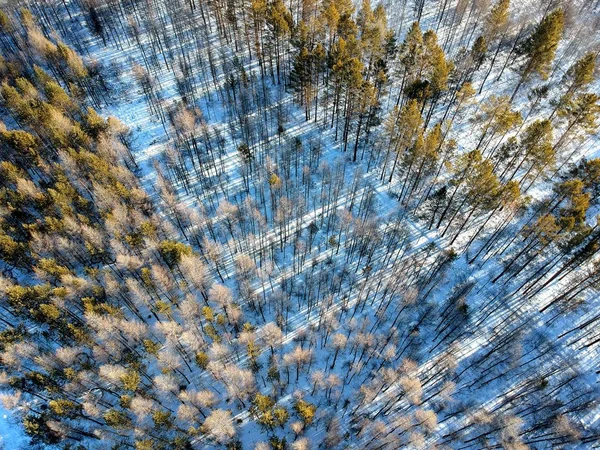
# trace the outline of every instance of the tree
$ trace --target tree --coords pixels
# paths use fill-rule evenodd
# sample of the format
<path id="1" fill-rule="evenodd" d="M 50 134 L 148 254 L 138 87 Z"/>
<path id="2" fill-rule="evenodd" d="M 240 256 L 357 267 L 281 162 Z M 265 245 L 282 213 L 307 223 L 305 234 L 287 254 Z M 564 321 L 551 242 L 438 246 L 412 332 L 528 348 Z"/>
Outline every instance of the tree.
<path id="1" fill-rule="evenodd" d="M 293 27 L 293 20 L 289 11 L 282 0 L 275 0 L 267 5 L 267 15 L 266 20 L 271 32 L 275 47 L 276 66 L 277 82 L 279 83 L 281 79 L 281 55 L 283 51 L 282 44 L 284 37 L 290 34 Z M 283 78 L 287 77 L 284 73 Z M 271 57 L 268 58 L 271 62 Z"/>
<path id="2" fill-rule="evenodd" d="M 419 425 L 423 427 L 426 433 L 429 434 L 433 433 L 437 427 L 438 424 L 437 417 L 434 411 L 430 410 L 418 409 L 415 413 L 415 418 Z"/>
<path id="3" fill-rule="evenodd" d="M 295 58 L 293 68 L 290 74 L 290 83 L 293 88 L 297 92 L 300 105 L 304 106 L 305 114 L 305 120 L 310 120 L 311 106 L 311 102 L 314 90 L 313 79 L 313 56 L 309 50 L 305 47 L 303 47 Z"/>
<path id="4" fill-rule="evenodd" d="M 562 109 L 572 100 L 573 96 L 593 82 L 596 65 L 597 53 L 589 52 L 573 64 L 564 75 L 562 81 L 567 87 L 566 91 L 561 96 L 558 100 L 554 102 L 554 108 L 549 118 L 551 121 L 558 110 Z"/>
<path id="5" fill-rule="evenodd" d="M 317 409 L 316 405 L 312 404 L 301 399 L 299 399 L 294 403 L 294 408 L 300 418 L 306 426 L 310 425 L 313 421 Z"/>
<path id="6" fill-rule="evenodd" d="M 414 405 L 417 405 L 421 403 L 422 390 L 422 386 L 420 381 L 417 378 L 405 376 L 401 378 L 400 377 L 399 382 L 409 402 Z"/>
<path id="7" fill-rule="evenodd" d="M 296 367 L 296 382 L 299 380 L 300 368 L 304 366 L 309 363 L 313 356 L 312 350 L 308 349 L 304 349 L 297 345 L 290 353 L 286 353 L 283 358 L 284 363 L 288 366 L 295 365 Z M 289 371 L 288 376 L 289 378 Z"/>
<path id="8" fill-rule="evenodd" d="M 131 421 L 123 411 L 119 411 L 115 409 L 109 409 L 103 416 L 107 424 L 112 427 L 118 429 L 128 429 L 131 425 Z"/>
<path id="9" fill-rule="evenodd" d="M 381 177 L 383 180 L 386 173 L 386 167 L 389 154 L 392 150 L 395 155 L 394 160 L 388 180 L 391 183 L 398 162 L 405 153 L 413 144 L 418 135 L 419 130 L 422 124 L 422 118 L 416 100 L 410 100 L 400 111 L 396 107 L 386 122 L 386 131 L 389 141 Z"/>
<path id="10" fill-rule="evenodd" d="M 452 245 L 475 212 L 479 210 L 488 211 L 493 210 L 498 198 L 503 194 L 503 190 L 498 179 L 493 171 L 492 163 L 488 160 L 484 160 L 480 164 L 476 164 L 467 178 L 464 186 L 467 191 L 462 203 L 458 208 L 460 210 L 465 203 L 471 207 L 453 239 L 449 242 Z M 457 214 L 453 214 L 442 234 L 444 236 Z"/>
<path id="11" fill-rule="evenodd" d="M 252 401 L 252 405 L 250 408 L 250 412 L 257 420 L 260 425 L 271 431 L 276 427 L 283 427 L 288 419 L 289 415 L 286 409 L 282 407 L 277 407 L 275 402 L 271 397 L 260 394 L 256 394 Z"/>
<path id="12" fill-rule="evenodd" d="M 530 79 L 535 74 L 539 75 L 542 79 L 546 79 L 555 55 L 556 50 L 562 36 L 564 25 L 564 13 L 562 9 L 556 9 L 542 19 L 528 39 L 524 43 L 520 49 L 520 53 L 524 55 L 526 60 L 520 72 L 520 78 L 509 100 L 513 100 L 522 84 Z"/>
<path id="13" fill-rule="evenodd" d="M 296 440 L 296 441 L 292 443 L 292 449 L 295 450 L 308 450 L 311 448 L 310 441 L 306 438 L 301 438 Z"/>
<path id="14" fill-rule="evenodd" d="M 512 173 L 508 176 L 508 180 L 512 180 L 523 168 L 525 170 L 520 179 L 519 184 L 523 185 L 523 181 L 531 177 L 536 178 L 540 173 L 553 165 L 555 157 L 554 151 L 552 143 L 553 139 L 553 133 L 552 126 L 549 120 L 537 120 L 525 129 L 519 143 L 501 176 L 505 174 L 508 170 L 513 169 Z"/>
<path id="15" fill-rule="evenodd" d="M 487 41 L 488 47 L 497 40 L 496 49 L 488 70 L 480 86 L 478 93 L 482 92 L 484 85 L 492 70 L 502 47 L 503 41 L 508 29 L 509 14 L 510 0 L 498 0 L 491 9 L 485 20 L 484 33 L 482 37 Z"/>
<path id="16" fill-rule="evenodd" d="M 597 119 L 600 112 L 600 96 L 594 93 L 582 93 L 565 103 L 563 107 L 558 110 L 558 115 L 561 120 L 565 122 L 565 128 L 562 134 L 554 146 L 555 151 L 559 149 L 565 144 L 565 141 L 579 131 L 589 134 L 595 132 L 598 126 Z"/>
<path id="17" fill-rule="evenodd" d="M 333 448 L 340 444 L 343 440 L 343 437 L 341 433 L 341 428 L 339 423 L 339 419 L 335 417 L 330 420 L 327 426 L 327 433 L 324 442 L 326 448 Z"/>
<path id="18" fill-rule="evenodd" d="M 220 307 L 229 319 L 229 312 L 232 306 L 233 300 L 233 296 L 230 289 L 223 285 L 215 284 L 211 288 L 209 292 L 209 299 Z"/>
<path id="19" fill-rule="evenodd" d="M 485 19 L 485 27 L 484 29 L 486 38 L 491 42 L 496 39 L 499 34 L 503 32 L 508 21 L 510 2 L 509 0 L 498 0 L 493 6 Z"/>
<path id="20" fill-rule="evenodd" d="M 261 331 L 263 339 L 266 345 L 270 347 L 272 355 L 274 353 L 274 349 L 280 347 L 282 344 L 283 334 L 280 328 L 273 322 L 269 322 L 262 327 Z"/>
<path id="21" fill-rule="evenodd" d="M 209 364 L 209 368 L 215 377 L 223 382 L 229 394 L 234 397 L 245 407 L 245 400 L 254 392 L 255 388 L 254 376 L 251 371 L 239 368 L 236 364 L 228 364 L 224 366 L 221 364 L 215 364 L 213 360 Z"/>
<path id="22" fill-rule="evenodd" d="M 403 194 L 406 193 L 405 198 L 410 198 L 413 193 L 418 190 L 418 188 L 433 172 L 439 159 L 439 150 L 442 144 L 442 129 L 441 124 L 436 124 L 426 136 L 419 136 L 409 151 L 407 157 L 403 163 L 405 167 L 406 177 L 400 196 L 400 201 L 403 201 Z"/>
<path id="23" fill-rule="evenodd" d="M 425 50 L 423 36 L 422 32 L 420 28 L 419 22 L 413 22 L 406 36 L 404 41 L 401 45 L 398 54 L 398 58 L 402 65 L 403 71 L 400 89 L 400 94 L 397 99 L 396 106 L 398 106 L 406 86 L 413 84 L 419 75 L 419 68 L 422 64 Z"/>
<path id="24" fill-rule="evenodd" d="M 558 2 L 510 6 L 508 0 L 405 1 L 390 9 L 367 0 L 294 0 L 64 1 L 28 0 L 32 12 L 11 7 L 0 13 L 0 107 L 0 308 L 0 402 L 20 417 L 34 447 L 83 448 L 189 449 L 192 445 L 242 450 L 236 431 L 238 421 L 260 449 L 356 446 L 371 449 L 447 446 L 455 448 L 592 445 L 599 430 L 575 421 L 597 414 L 591 365 L 576 356 L 593 354 L 600 342 L 597 292 L 600 287 L 600 224 L 595 216 L 600 200 L 600 160 L 592 158 L 600 101 L 595 92 L 597 10 L 591 1 L 563 5 L 566 44 L 555 62 L 558 24 L 549 21 Z M 516 48 L 522 85 L 549 78 L 528 93 L 529 104 L 514 105 L 500 91 L 476 96 L 472 83 L 513 64 Z M 105 114 L 108 110 L 124 113 L 132 129 Z M 84 19 L 89 27 L 68 27 L 64 18 Z M 403 31 L 408 12 L 418 20 Z M 420 31 L 423 12 L 431 29 Z M 500 53 L 505 67 L 494 67 Z"/>
<path id="25" fill-rule="evenodd" d="M 236 433 L 231 412 L 232 411 L 227 410 L 218 409 L 211 412 L 202 425 L 203 432 L 220 444 L 226 444 L 234 437 Z"/>
<path id="26" fill-rule="evenodd" d="M 482 133 L 478 141 L 476 148 L 484 152 L 492 141 L 499 133 L 503 137 L 507 134 L 509 130 L 520 124 L 522 120 L 520 112 L 511 109 L 511 102 L 509 98 L 505 96 L 496 97 L 495 95 L 491 95 L 485 104 L 481 106 L 482 112 L 473 119 L 482 124 Z M 497 147 L 497 146 L 492 149 L 492 155 Z"/>
<path id="27" fill-rule="evenodd" d="M 210 275 L 206 266 L 198 256 L 194 254 L 188 254 L 184 251 L 180 257 L 178 267 L 182 272 L 187 282 L 190 283 L 193 288 L 198 290 L 206 301 L 207 298 L 207 294 L 212 283 Z"/>
<path id="28" fill-rule="evenodd" d="M 446 203 L 446 205 L 437 223 L 438 229 L 451 207 L 454 206 L 453 202 L 458 192 L 466 185 L 466 192 L 461 201 L 460 206 L 456 207 L 451 217 L 450 222 L 452 221 L 462 206 L 471 199 L 475 199 L 479 186 L 483 192 L 487 187 L 487 183 L 494 183 L 493 170 L 489 160 L 484 160 L 479 150 L 475 150 L 459 156 L 453 168 L 453 175 L 450 184 L 453 188 L 452 193 Z M 449 230 L 447 225 L 444 231 Z"/>
<path id="29" fill-rule="evenodd" d="M 359 97 L 357 107 L 358 118 L 359 116 L 356 132 L 353 155 L 353 161 L 356 163 L 357 159 L 359 140 L 363 129 L 363 125 L 366 120 L 367 130 L 367 136 L 368 136 L 370 129 L 374 124 L 373 109 L 376 108 L 378 102 L 376 96 L 375 87 L 368 81 L 363 81 L 360 88 Z"/>
<path id="30" fill-rule="evenodd" d="M 476 71 L 480 68 L 484 61 L 487 53 L 488 47 L 486 40 L 483 36 L 479 36 L 475 41 L 471 49 L 470 54 L 471 59 L 473 60 L 474 66 L 473 70 Z"/>
<path id="31" fill-rule="evenodd" d="M 344 151 L 346 151 L 348 140 L 351 121 L 355 113 L 356 107 L 356 103 L 363 78 L 362 77 L 363 65 L 359 57 L 355 56 L 358 51 L 358 44 L 352 35 L 350 41 L 343 38 L 338 39 L 331 52 L 331 77 L 333 82 L 334 94 L 334 101 L 332 119 L 332 126 L 335 119 L 336 131 L 336 141 L 339 133 L 339 122 L 340 112 L 345 116 L 344 122 L 342 139 L 344 144 Z"/>
<path id="32" fill-rule="evenodd" d="M 171 267 L 179 263 L 184 256 L 190 256 L 192 253 L 192 249 L 184 244 L 179 242 L 173 241 L 161 241 L 158 248 L 161 255 L 164 259 L 167 264 Z"/>
<path id="33" fill-rule="evenodd" d="M 425 54 L 426 66 L 421 69 L 421 75 L 427 79 L 427 92 L 422 95 L 423 103 L 430 98 L 430 105 L 425 122 L 425 127 L 428 124 L 434 109 L 441 96 L 448 88 L 448 84 L 449 76 L 453 68 L 452 62 L 446 60 L 444 52 L 438 43 L 436 33 L 429 29 L 423 36 L 423 40 L 425 45 Z"/>
<path id="34" fill-rule="evenodd" d="M 346 345 L 347 339 L 346 335 L 340 333 L 336 333 L 338 334 L 333 335 L 332 341 L 332 345 L 335 350 L 334 356 L 330 368 L 332 371 L 335 366 L 339 351 L 343 349 Z"/>

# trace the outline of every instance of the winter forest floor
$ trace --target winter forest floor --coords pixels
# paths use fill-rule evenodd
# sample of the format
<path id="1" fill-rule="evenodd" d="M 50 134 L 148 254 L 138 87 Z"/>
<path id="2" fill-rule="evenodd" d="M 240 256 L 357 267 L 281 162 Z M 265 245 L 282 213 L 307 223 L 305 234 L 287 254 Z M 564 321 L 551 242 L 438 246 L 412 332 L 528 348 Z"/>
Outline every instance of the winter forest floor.
<path id="1" fill-rule="evenodd" d="M 141 32 L 139 46 L 132 37 L 119 40 L 110 35 L 123 33 L 116 17 L 106 43 L 90 31 L 79 1 L 69 0 L 55 8 L 69 33 L 61 37 L 87 60 L 102 65 L 111 88 L 96 109 L 102 117 L 115 116 L 132 130 L 135 173 L 164 221 L 170 239 L 190 245 L 209 269 L 212 281 L 230 289 L 243 317 L 239 324 L 251 323 L 260 345 L 254 390 L 275 396 L 297 422 L 293 406 L 299 397 L 317 406 L 314 422 L 296 434 L 288 426 L 265 431 L 249 413 L 248 403 L 232 397 L 215 372 L 180 364 L 192 389 L 215 389 L 218 399 L 214 409 L 231 410 L 235 423 L 236 437 L 247 450 L 275 435 L 291 443 L 307 437 L 313 448 L 522 448 L 508 445 L 517 441 L 532 448 L 551 448 L 555 443 L 571 448 L 597 448 L 600 422 L 597 325 L 592 325 L 600 310 L 600 296 L 595 286 L 585 291 L 571 304 L 546 308 L 592 267 L 586 266 L 567 276 L 550 278 L 563 264 L 560 248 L 546 246 L 521 269 L 522 260 L 495 282 L 508 263 L 521 251 L 520 230 L 535 215 L 535 206 L 515 216 L 509 208 L 470 217 L 468 209 L 457 211 L 447 232 L 430 224 L 427 187 L 418 185 L 404 201 L 405 179 L 396 175 L 389 181 L 391 162 L 385 163 L 386 139 L 382 124 L 373 129 L 368 145 L 359 147 L 357 163 L 352 161 L 353 139 L 345 152 L 342 131 L 333 126 L 331 106 L 308 121 L 291 88 L 269 76 L 261 77 L 258 60 L 219 36 L 215 20 L 200 48 L 186 34 L 183 41 L 190 49 L 193 99 L 186 100 L 202 112 L 203 123 L 193 130 L 207 150 L 198 159 L 167 116 L 183 101 L 173 67 L 167 67 L 151 33 Z M 447 137 L 457 140 L 457 155 L 475 149 L 481 130 L 472 121 L 490 95 L 511 95 L 519 75 L 510 67 L 502 69 L 508 51 L 503 50 L 483 89 L 468 108 L 458 113 Z M 222 346 L 206 344 L 211 358 L 219 363 L 250 367 L 243 334 L 237 326 L 222 330 Z M 565 71 L 582 52 L 568 47 L 586 32 L 574 25 L 557 50 L 555 70 L 547 81 L 556 90 Z M 593 133 L 565 149 L 556 166 L 600 156 L 600 139 Z M 398 1 L 385 2 L 389 23 L 401 43 L 414 18 L 410 0 L 403 15 Z M 0 448 L 17 449 L 26 444 L 20 428 L 0 409 Z M 175 39 L 173 4 L 186 9 L 187 2 L 157 2 L 153 11 L 164 35 Z M 448 19 L 437 27 L 438 3 L 426 1 L 420 22 L 422 31 L 436 27 L 440 42 L 450 33 Z M 551 194 L 554 178 L 539 179 L 528 193 L 531 206 Z M 392 84 L 380 102 L 382 122 L 392 111 L 400 89 Z M 228 75 L 250 79 L 240 98 L 228 99 Z M 153 82 L 152 94 L 144 91 L 134 74 L 134 63 L 148 69 Z M 276 323 L 283 333 L 273 352 L 265 342 L 265 325 Z M 576 440 L 558 432 L 553 420 L 564 414 L 578 433 Z M 534 2 L 513 2 L 512 14 L 539 18 Z M 531 106 L 525 87 L 515 99 L 512 107 L 526 115 Z M 193 448 L 223 448 L 202 433 L 192 438 Z M 268 378 L 273 353 L 280 364 L 280 383 Z M 472 85 L 478 89 L 490 63 L 489 58 L 473 76 Z M 523 128 L 549 113 L 547 104 L 528 116 Z M 444 118 L 446 105 L 442 100 L 433 112 L 430 126 Z M 587 211 L 587 222 L 594 227 L 597 203 Z M 238 148 L 246 142 L 253 156 L 248 162 Z M 515 131 L 487 143 L 491 150 Z M 248 256 L 254 266 L 244 272 L 242 256 Z M 599 44 L 597 32 L 586 45 L 590 49 Z M 200 23 L 200 10 L 184 12 Z M 443 169 L 438 184 L 451 178 Z M 300 353 L 307 349 L 313 354 L 304 361 Z M 30 1 L 34 12 L 44 7 Z M 173 397 L 164 404 L 177 408 Z M 154 62 L 145 53 L 157 52 Z M 549 265 L 553 269 L 536 280 Z"/>

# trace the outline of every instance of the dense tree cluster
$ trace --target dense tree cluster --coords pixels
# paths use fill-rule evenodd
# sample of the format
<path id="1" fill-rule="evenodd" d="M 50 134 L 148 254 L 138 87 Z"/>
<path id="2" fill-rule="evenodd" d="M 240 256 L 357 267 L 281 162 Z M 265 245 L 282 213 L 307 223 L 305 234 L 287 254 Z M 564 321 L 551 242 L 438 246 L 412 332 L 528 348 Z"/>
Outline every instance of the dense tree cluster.
<path id="1" fill-rule="evenodd" d="M 600 260 L 600 160 L 588 150 L 597 143 L 599 42 L 590 37 L 600 21 L 598 1 L 406 0 L 373 4 L 368 0 L 155 0 L 26 0 L 0 10 L 0 401 L 18 417 L 32 444 L 69 448 L 187 449 L 434 448 L 586 448 L 597 441 Z"/>

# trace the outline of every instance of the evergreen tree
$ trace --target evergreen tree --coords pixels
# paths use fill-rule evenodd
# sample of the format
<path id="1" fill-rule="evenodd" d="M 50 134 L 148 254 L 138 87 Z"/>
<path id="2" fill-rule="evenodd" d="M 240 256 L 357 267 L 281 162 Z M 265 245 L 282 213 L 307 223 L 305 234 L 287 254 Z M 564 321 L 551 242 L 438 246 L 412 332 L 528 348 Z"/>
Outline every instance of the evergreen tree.
<path id="1" fill-rule="evenodd" d="M 556 50 L 562 37 L 564 25 L 564 13 L 562 9 L 556 9 L 542 19 L 542 20 L 536 27 L 529 38 L 525 41 L 519 51 L 525 56 L 525 62 L 520 71 L 520 77 L 511 97 L 511 102 L 516 95 L 519 89 L 524 82 L 529 80 L 533 75 L 537 75 L 544 79 L 546 79 L 555 55 Z"/>

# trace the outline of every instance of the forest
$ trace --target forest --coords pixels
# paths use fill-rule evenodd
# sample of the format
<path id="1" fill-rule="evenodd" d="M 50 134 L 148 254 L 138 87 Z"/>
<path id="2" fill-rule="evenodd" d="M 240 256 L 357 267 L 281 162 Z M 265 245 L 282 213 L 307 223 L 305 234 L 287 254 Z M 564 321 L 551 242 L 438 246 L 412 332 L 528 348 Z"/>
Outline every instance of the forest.
<path id="1" fill-rule="evenodd" d="M 8 0 L 0 4 L 0 449 L 130 450 L 209 449 L 238 450 L 368 450 L 591 449 L 600 447 L 600 0 Z"/>

